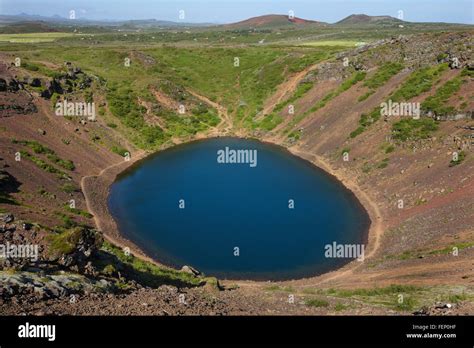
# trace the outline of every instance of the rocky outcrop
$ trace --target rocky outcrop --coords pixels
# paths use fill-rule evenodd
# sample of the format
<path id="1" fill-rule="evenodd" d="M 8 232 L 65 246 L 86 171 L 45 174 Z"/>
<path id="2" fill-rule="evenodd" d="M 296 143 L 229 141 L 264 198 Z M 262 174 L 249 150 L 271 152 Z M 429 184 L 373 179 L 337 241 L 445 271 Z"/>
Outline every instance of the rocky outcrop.
<path id="1" fill-rule="evenodd" d="M 95 230 L 82 227 L 75 227 L 73 229 L 51 236 L 48 252 L 49 256 L 49 260 L 54 262 L 63 267 L 78 272 L 92 274 L 95 272 L 90 262 L 91 257 L 94 257 L 103 243 L 103 237 Z"/>
<path id="2" fill-rule="evenodd" d="M 0 78 L 0 92 L 11 92 L 13 93 L 18 91 L 23 88 L 23 84 L 13 78 Z"/>
<path id="3" fill-rule="evenodd" d="M 0 304 L 7 301 L 18 300 L 18 296 L 24 299 L 40 300 L 69 297 L 74 302 L 73 294 L 85 294 L 95 292 L 106 292 L 114 289 L 113 284 L 104 279 L 96 280 L 87 278 L 83 276 L 64 272 L 54 275 L 47 275 L 39 269 L 31 269 L 27 272 L 16 273 L 0 272 Z"/>
<path id="4" fill-rule="evenodd" d="M 93 79 L 83 72 L 81 68 L 75 67 L 70 63 L 66 62 L 66 71 L 58 74 L 52 78 L 41 78 L 29 76 L 28 75 L 18 80 L 16 75 L 6 73 L 0 80 L 0 92 L 16 93 L 21 90 L 28 90 L 28 87 L 32 87 L 42 98 L 49 99 L 55 94 L 59 94 L 72 93 L 76 90 L 84 90 L 92 86 Z M 1 105 L 0 111 L 8 107 L 11 108 L 14 106 L 8 105 Z M 0 73 L 6 68 L 0 68 Z"/>
<path id="5" fill-rule="evenodd" d="M 14 217 L 13 214 L 6 213 L 8 214 L 4 214 L 0 219 L 2 219 L 0 220 L 7 224 L 12 222 L 14 221 Z"/>
<path id="6" fill-rule="evenodd" d="M 150 67 L 156 64 L 156 59 L 151 56 L 147 55 L 142 52 L 138 51 L 133 51 L 131 55 L 132 59 L 133 60 L 137 60 L 146 67 Z"/>
<path id="7" fill-rule="evenodd" d="M 181 268 L 181 271 L 195 276 L 200 276 L 201 274 L 201 272 L 190 266 L 186 265 Z"/>
<path id="8" fill-rule="evenodd" d="M 48 99 L 55 93 L 59 94 L 63 94 L 64 91 L 61 85 L 57 79 L 51 79 L 53 80 L 46 81 L 44 85 L 45 89 L 41 92 L 41 97 Z"/>
<path id="9" fill-rule="evenodd" d="M 67 71 L 44 83 L 45 88 L 41 93 L 41 97 L 47 99 L 51 98 L 55 94 L 64 94 L 73 93 L 76 89 L 81 91 L 91 87 L 93 79 L 82 71 L 79 67 L 74 67 L 71 63 L 67 62 L 65 63 Z"/>
<path id="10" fill-rule="evenodd" d="M 437 115 L 431 114 L 427 115 L 430 116 L 434 118 L 435 120 L 440 121 L 456 121 L 466 119 L 474 119 L 474 111 L 470 111 L 465 113 L 460 113 L 445 115 Z"/>
<path id="11" fill-rule="evenodd" d="M 7 90 L 8 85 L 6 80 L 1 78 L 0 79 L 0 92 L 6 92 Z"/>
<path id="12" fill-rule="evenodd" d="M 437 316 L 446 315 L 453 315 L 455 308 L 456 310 L 457 304 L 445 303 L 444 303 L 439 302 L 431 306 L 427 306 L 423 307 L 419 310 L 414 312 L 413 314 L 417 316 L 429 316 L 433 315 Z"/>
<path id="13" fill-rule="evenodd" d="M 25 82 L 22 82 L 10 75 L 4 73 L 0 79 L 0 117 L 6 117 L 21 114 L 37 113 L 37 108 L 30 93 L 25 90 Z M 28 81 L 36 86 L 41 85 L 41 80 L 35 78 Z M 0 66 L 0 73 L 2 72 L 2 68 Z"/>
<path id="14" fill-rule="evenodd" d="M 84 274 L 96 276 L 97 272 L 92 265 L 91 261 L 97 254 L 103 242 L 101 234 L 95 230 L 84 227 L 76 227 L 71 229 L 56 233 L 41 231 L 40 226 L 16 219 L 13 214 L 7 213 L 0 216 L 0 246 L 8 245 L 15 246 L 21 245 L 30 246 L 34 248 L 35 255 L 20 255 L 9 253 L 4 255 L 0 255 L 0 270 L 4 269 L 23 270 L 29 267 L 41 267 L 45 270 L 58 269 L 65 269 Z"/>
<path id="15" fill-rule="evenodd" d="M 32 114 L 37 112 L 38 111 L 37 106 L 30 102 L 23 104 L 18 103 L 5 105 L 0 105 L 0 117 L 9 116 L 10 116 L 10 113 L 17 114 Z"/>

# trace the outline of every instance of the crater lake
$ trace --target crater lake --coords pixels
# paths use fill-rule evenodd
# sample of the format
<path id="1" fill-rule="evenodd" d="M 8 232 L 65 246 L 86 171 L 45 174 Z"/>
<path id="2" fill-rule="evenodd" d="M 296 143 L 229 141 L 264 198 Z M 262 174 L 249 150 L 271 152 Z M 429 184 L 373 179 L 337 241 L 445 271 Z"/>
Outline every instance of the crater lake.
<path id="1" fill-rule="evenodd" d="M 354 195 L 332 176 L 309 162 L 294 155 L 282 147 L 249 139 L 223 137 L 196 141 L 158 152 L 135 164 L 119 175 L 110 189 L 108 207 L 122 235 L 136 244 L 151 257 L 164 264 L 179 268 L 187 264 L 210 276 L 230 279 L 283 280 L 314 276 L 339 268 L 355 258 L 328 256 L 327 249 L 329 245 L 365 245 L 370 222 L 367 212 Z"/>

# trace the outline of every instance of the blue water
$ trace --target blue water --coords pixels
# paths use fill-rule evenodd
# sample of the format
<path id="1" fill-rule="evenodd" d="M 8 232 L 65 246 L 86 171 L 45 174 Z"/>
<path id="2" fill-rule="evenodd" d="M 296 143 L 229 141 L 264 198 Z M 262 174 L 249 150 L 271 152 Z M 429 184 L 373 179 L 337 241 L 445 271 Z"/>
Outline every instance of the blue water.
<path id="1" fill-rule="evenodd" d="M 158 153 L 137 164 L 119 176 L 111 188 L 109 199 L 109 210 L 116 220 L 122 234 L 142 248 L 148 255 L 163 263 L 176 267 L 190 265 L 207 274 L 230 279 L 246 279 L 273 280 L 294 279 L 316 275 L 335 269 L 352 260 L 346 259 L 326 258 L 324 246 L 336 242 L 342 244 L 365 243 L 370 222 L 366 212 L 351 192 L 346 189 L 334 178 L 308 162 L 292 155 L 280 147 L 252 140 L 232 138 L 217 138 L 180 145 Z M 223 164 L 217 162 L 217 151 L 226 147 L 233 149 L 257 149 L 257 166 L 252 168 L 247 164 Z M 289 199 L 294 200 L 294 209 L 288 209 Z M 185 208 L 180 210 L 179 201 L 184 200 Z M 237 247 L 239 255 L 234 255 Z"/>

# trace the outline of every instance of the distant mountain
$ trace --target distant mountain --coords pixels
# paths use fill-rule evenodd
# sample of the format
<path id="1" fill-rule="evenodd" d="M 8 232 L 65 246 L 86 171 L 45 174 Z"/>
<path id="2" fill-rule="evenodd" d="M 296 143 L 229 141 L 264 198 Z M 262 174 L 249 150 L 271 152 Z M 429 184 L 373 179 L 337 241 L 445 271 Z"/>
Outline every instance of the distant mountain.
<path id="1" fill-rule="evenodd" d="M 21 13 L 17 15 L 0 15 L 0 23 L 3 24 L 9 23 L 28 22 L 34 22 L 55 23 L 65 22 L 69 19 L 55 15 L 51 17 L 36 15 L 30 15 L 25 13 Z"/>
<path id="2" fill-rule="evenodd" d="M 52 32 L 57 32 L 59 31 L 57 26 L 53 26 L 45 22 L 41 21 L 22 21 L 20 22 L 4 23 L 0 23 L 0 33 L 5 34 L 33 33 Z"/>
<path id="3" fill-rule="evenodd" d="M 363 14 L 353 14 L 334 24 L 295 17 L 291 18 L 287 15 L 270 14 L 251 18 L 231 24 L 191 23 L 177 22 L 153 19 L 133 20 L 92 20 L 84 18 L 70 19 L 56 15 L 49 17 L 22 13 L 17 15 L 0 15 L 0 33 L 16 33 L 62 31 L 71 31 L 77 28 L 91 31 L 96 30 L 107 31 L 124 30 L 129 31 L 163 29 L 170 29 L 177 30 L 185 28 L 200 28 L 207 27 L 208 29 L 237 30 L 267 29 L 271 30 L 280 29 L 296 29 L 332 27 L 397 27 L 402 24 L 411 26 L 424 25 L 436 25 L 441 23 L 422 23 L 406 22 L 390 16 L 371 16 Z M 450 26 L 459 24 L 442 23 Z"/>
<path id="4" fill-rule="evenodd" d="M 177 22 L 161 20 L 151 19 L 147 19 L 143 20 L 129 20 L 125 21 L 105 22 L 100 22 L 101 25 L 107 26 L 122 26 L 136 28 L 143 28 L 141 29 L 150 28 L 165 28 L 188 27 L 201 27 L 212 26 L 215 24 L 205 23 L 193 23 Z"/>
<path id="5" fill-rule="evenodd" d="M 184 27 L 201 27 L 215 25 L 208 23 L 189 23 L 168 21 L 152 19 L 134 20 L 92 20 L 84 18 L 71 19 L 62 17 L 58 15 L 48 17 L 22 13 L 18 15 L 0 15 L 0 25 L 11 25 L 14 23 L 36 22 L 46 24 L 53 26 L 69 26 L 73 25 L 82 26 L 119 27 L 136 28 L 134 29 L 157 28 Z"/>
<path id="6" fill-rule="evenodd" d="M 269 29 L 282 28 L 293 27 L 316 26 L 325 26 L 329 24 L 321 22 L 310 20 L 303 19 L 297 17 L 291 18 L 287 15 L 273 15 L 265 15 L 251 18 L 238 22 L 224 25 L 225 28 L 230 29 L 265 29 L 265 28 Z"/>
<path id="7" fill-rule="evenodd" d="M 358 25 L 398 25 L 406 22 L 399 19 L 389 16 L 371 16 L 363 14 L 354 14 L 347 17 L 336 23 L 336 25 L 353 25 L 351 26 Z"/>

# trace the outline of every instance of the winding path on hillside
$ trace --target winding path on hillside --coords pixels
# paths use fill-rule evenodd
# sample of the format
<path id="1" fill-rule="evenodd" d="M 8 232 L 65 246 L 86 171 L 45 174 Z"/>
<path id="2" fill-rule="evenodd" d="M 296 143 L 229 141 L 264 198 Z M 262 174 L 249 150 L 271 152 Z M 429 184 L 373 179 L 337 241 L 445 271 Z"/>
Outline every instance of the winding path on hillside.
<path id="1" fill-rule="evenodd" d="M 218 111 L 218 115 L 221 119 L 221 121 L 217 127 L 215 127 L 219 129 L 223 127 L 225 132 L 226 132 L 230 131 L 233 127 L 234 125 L 233 120 L 229 115 L 227 110 L 228 109 L 223 106 L 196 92 L 190 89 L 186 89 L 189 93 L 203 102 L 211 106 L 217 110 Z"/>
<path id="2" fill-rule="evenodd" d="M 106 167 L 101 170 L 98 174 L 83 176 L 80 181 L 81 189 L 84 195 L 85 200 L 88 211 L 94 215 L 94 220 L 98 229 L 101 230 L 101 221 L 94 212 L 93 205 L 89 196 L 89 192 L 86 188 L 86 184 L 87 180 L 97 178 L 106 175 L 110 171 L 115 168 L 120 166 L 127 167 L 139 160 L 147 156 L 147 151 L 139 150 L 128 163 L 124 160 L 117 162 Z"/>
<path id="3" fill-rule="evenodd" d="M 270 114 L 279 103 L 289 98 L 296 89 L 302 80 L 311 72 L 317 69 L 323 62 L 321 62 L 307 67 L 303 70 L 289 77 L 288 79 L 278 86 L 276 91 L 271 97 L 267 99 L 267 102 L 262 111 L 262 117 Z"/>
<path id="4" fill-rule="evenodd" d="M 212 133 L 215 134 L 219 132 L 219 130 L 223 128 L 225 132 L 229 132 L 234 126 L 232 118 L 230 117 L 226 108 L 218 103 L 211 100 L 207 97 L 202 95 L 191 89 L 187 88 L 186 91 L 199 100 L 217 110 L 218 116 L 221 120 L 219 124 L 212 128 Z M 178 110 L 179 106 L 178 102 L 167 95 L 156 89 L 151 89 L 151 91 L 159 103 L 169 109 L 174 110 Z M 166 130 L 166 128 L 161 121 L 160 127 Z"/>
<path id="5" fill-rule="evenodd" d="M 143 150 L 138 150 L 129 161 L 121 160 L 102 169 L 98 174 L 83 176 L 80 181 L 81 189 L 83 193 L 85 202 L 87 209 L 92 215 L 97 229 L 102 232 L 103 237 L 111 243 L 123 249 L 128 248 L 131 254 L 140 259 L 155 264 L 159 264 L 144 253 L 131 241 L 126 239 L 118 232 L 118 228 L 108 210 L 107 203 L 107 199 L 110 187 L 118 174 L 138 161 L 146 157 L 149 153 Z M 160 264 L 161 267 L 167 267 Z"/>

